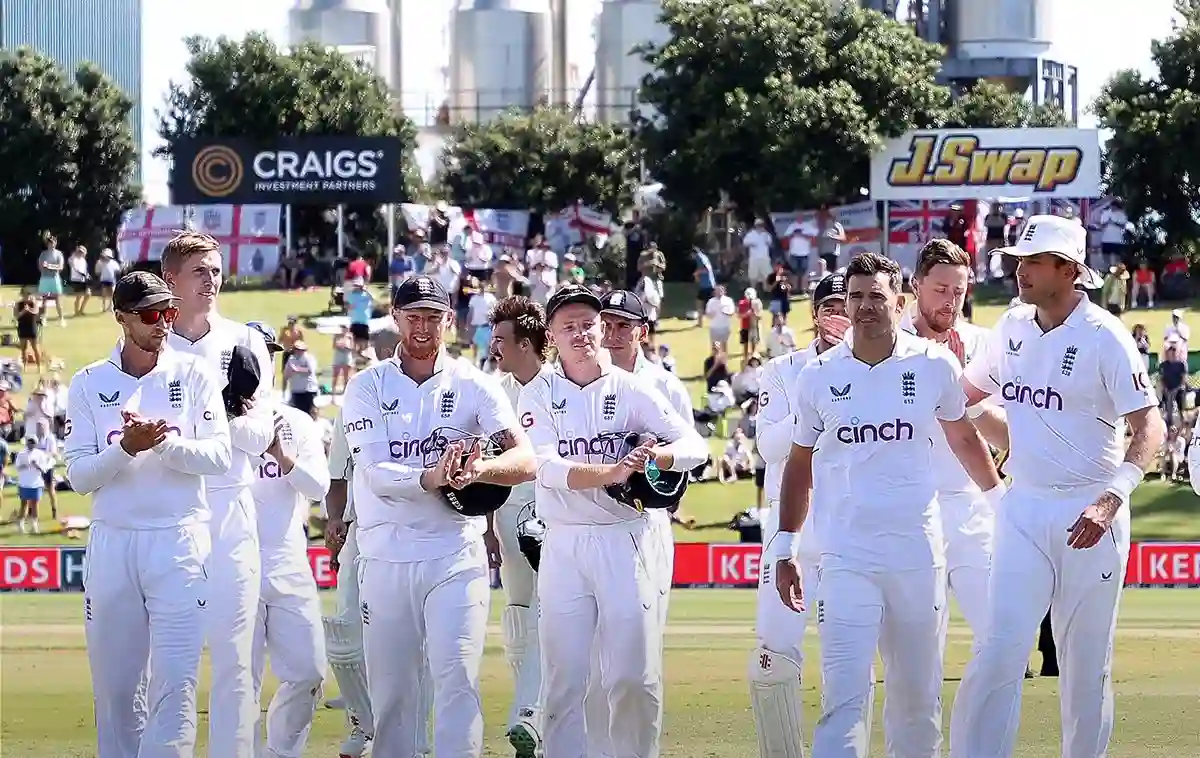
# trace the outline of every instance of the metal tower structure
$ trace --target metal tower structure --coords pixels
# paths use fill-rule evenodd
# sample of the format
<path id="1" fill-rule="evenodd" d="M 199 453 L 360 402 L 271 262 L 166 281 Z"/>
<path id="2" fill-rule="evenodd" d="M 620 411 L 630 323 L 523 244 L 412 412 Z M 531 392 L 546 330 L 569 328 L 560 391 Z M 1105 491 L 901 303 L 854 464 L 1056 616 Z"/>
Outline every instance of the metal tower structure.
<path id="1" fill-rule="evenodd" d="M 1079 112 L 1078 71 L 1076 67 L 1051 58 L 1050 6 L 1053 0 L 859 0 L 862 7 L 878 11 L 910 24 L 921 39 L 943 46 L 946 50 L 940 77 L 945 83 L 960 91 L 982 80 L 996 81 L 1038 103 L 1057 105 L 1073 123 L 1077 123 Z"/>

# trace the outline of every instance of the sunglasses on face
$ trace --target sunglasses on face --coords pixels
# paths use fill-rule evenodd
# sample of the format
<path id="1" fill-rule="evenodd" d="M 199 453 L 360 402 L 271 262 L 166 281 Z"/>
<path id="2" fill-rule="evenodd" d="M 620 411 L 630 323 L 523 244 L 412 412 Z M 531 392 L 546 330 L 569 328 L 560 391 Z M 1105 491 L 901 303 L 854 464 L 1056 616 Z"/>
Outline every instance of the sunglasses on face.
<path id="1" fill-rule="evenodd" d="M 169 307 L 164 309 L 152 309 L 133 311 L 131 312 L 137 316 L 144 325 L 153 325 L 157 324 L 161 321 L 165 323 L 171 323 L 176 320 L 178 313 L 178 308 L 173 307 Z"/>

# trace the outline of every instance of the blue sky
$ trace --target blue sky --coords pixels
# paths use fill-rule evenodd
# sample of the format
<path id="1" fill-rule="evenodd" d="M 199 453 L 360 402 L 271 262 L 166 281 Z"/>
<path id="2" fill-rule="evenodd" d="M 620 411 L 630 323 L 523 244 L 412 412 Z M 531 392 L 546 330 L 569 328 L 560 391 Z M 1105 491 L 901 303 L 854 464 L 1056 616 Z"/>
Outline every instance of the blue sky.
<path id="1" fill-rule="evenodd" d="M 286 43 L 288 10 L 293 0 L 149 0 L 145 1 L 143 50 L 144 86 L 145 181 L 148 200 L 158 203 L 166 201 L 167 164 L 148 155 L 158 143 L 156 110 L 161 108 L 170 82 L 184 80 L 187 55 L 182 40 L 189 35 L 241 37 L 251 31 L 263 31 L 281 44 Z M 1148 68 L 1150 40 L 1170 33 L 1173 0 L 1050 0 L 1055 13 L 1053 23 L 1055 46 L 1051 54 L 1055 59 L 1080 67 L 1081 101 L 1089 103 L 1112 72 L 1125 68 Z M 405 79 L 406 100 L 441 99 L 441 68 L 447 65 L 448 51 L 443 43 L 453 0 L 407 0 L 406 8 L 421 8 L 420 18 L 411 10 L 402 43 Z M 591 24 L 601 0 L 569 0 L 574 17 L 569 40 L 571 62 L 586 76 L 591 66 Z"/>

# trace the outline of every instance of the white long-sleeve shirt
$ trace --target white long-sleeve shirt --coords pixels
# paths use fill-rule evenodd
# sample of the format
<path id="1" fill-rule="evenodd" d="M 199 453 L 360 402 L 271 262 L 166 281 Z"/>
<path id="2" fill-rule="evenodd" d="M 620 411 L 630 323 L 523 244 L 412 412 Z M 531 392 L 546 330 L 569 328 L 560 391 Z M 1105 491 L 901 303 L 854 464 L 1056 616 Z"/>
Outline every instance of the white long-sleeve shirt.
<path id="1" fill-rule="evenodd" d="M 192 356 L 167 349 L 160 355 L 155 369 L 139 378 L 123 373 L 119 350 L 108 359 L 91 364 L 74 375 L 70 387 L 65 448 L 68 479 L 76 493 L 93 495 L 93 521 L 131 529 L 168 528 L 211 520 L 203 477 L 223 475 L 230 467 L 232 458 L 230 433 L 217 378 L 206 364 Z M 124 409 L 134 411 L 148 419 L 164 419 L 171 427 L 171 434 L 156 448 L 131 457 L 120 445 Z"/>
<path id="2" fill-rule="evenodd" d="M 489 438 L 503 431 L 516 431 L 518 422 L 498 380 L 443 353 L 437 359 L 432 377 L 418 384 L 404 373 L 398 360 L 392 358 L 356 375 L 347 386 L 343 406 L 343 427 L 353 460 L 354 501 L 360 553 L 364 558 L 404 563 L 450 556 L 480 539 L 486 527 L 484 517 L 466 517 L 453 510 L 438 492 L 425 491 L 419 481 L 424 470 L 437 464 L 445 444 L 466 435 Z"/>
<path id="3" fill-rule="evenodd" d="M 610 497 L 603 489 L 570 490 L 566 483 L 573 464 L 611 464 L 619 461 L 621 439 L 626 432 L 652 435 L 668 445 L 680 442 L 673 463 L 675 471 L 689 471 L 709 459 L 708 445 L 695 429 L 693 419 L 683 419 L 649 380 L 612 366 L 605 367 L 601 377 L 582 388 L 567 378 L 557 363 L 549 373 L 540 376 L 522 390 L 518 407 L 521 423 L 532 442 L 537 458 L 538 516 L 549 525 L 592 525 L 613 524 L 640 518 L 642 514 Z"/>
<path id="4" fill-rule="evenodd" d="M 330 478 L 319 429 L 310 416 L 292 407 L 276 404 L 272 411 L 281 415 L 290 430 L 292 440 L 283 439 L 281 443 L 289 448 L 284 450 L 294 459 L 294 467 L 286 474 L 282 473 L 280 465 L 274 457 L 266 453 L 258 457 L 255 481 L 251 489 L 256 504 L 258 533 L 262 563 L 262 574 L 265 578 L 295 574 L 310 574 L 305 527 L 308 519 L 311 502 L 322 500 L 329 490 Z"/>
<path id="5" fill-rule="evenodd" d="M 353 488 L 350 484 L 353 474 L 353 463 L 344 428 L 342 410 L 338 410 L 333 426 L 333 431 L 329 450 L 328 471 L 331 480 L 342 480 L 347 482 L 346 501 L 342 522 L 349 524 L 355 520 L 355 515 L 353 495 Z M 328 512 L 323 503 L 324 516 L 328 517 Z"/>
<path id="6" fill-rule="evenodd" d="M 500 382 L 515 414 L 516 413 L 521 392 L 524 387 L 513 374 L 503 374 L 500 378 Z M 515 486 L 506 504 L 510 505 L 524 505 L 535 499 L 536 483 L 531 481 Z M 540 370 L 531 381 L 531 383 L 550 371 L 549 364 L 543 363 Z"/>

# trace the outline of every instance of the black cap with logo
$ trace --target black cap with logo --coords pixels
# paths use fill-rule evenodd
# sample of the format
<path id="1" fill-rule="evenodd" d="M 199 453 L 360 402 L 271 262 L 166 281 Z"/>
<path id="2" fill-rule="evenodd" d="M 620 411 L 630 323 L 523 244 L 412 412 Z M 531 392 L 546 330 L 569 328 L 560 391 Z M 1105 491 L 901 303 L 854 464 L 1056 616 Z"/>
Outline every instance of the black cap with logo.
<path id="1" fill-rule="evenodd" d="M 232 417 L 239 417 L 245 414 L 246 408 L 245 401 L 253 397 L 257 391 L 261 380 L 261 368 L 256 357 L 250 349 L 242 345 L 236 345 L 232 351 L 226 373 L 227 383 L 223 390 L 223 400 L 228 414 Z"/>
<path id="2" fill-rule="evenodd" d="M 397 309 L 412 309 L 425 308 L 443 311 L 452 311 L 450 295 L 442 284 L 432 277 L 422 275 L 407 279 L 396 288 L 392 300 L 392 306 Z"/>
<path id="3" fill-rule="evenodd" d="M 601 299 L 588 288 L 578 285 L 569 284 L 560 288 L 550 297 L 546 307 L 547 319 L 551 318 L 556 310 L 566 305 L 577 304 L 587 305 L 599 312 L 603 306 Z"/>
<path id="4" fill-rule="evenodd" d="M 177 300 L 164 280 L 154 274 L 143 271 L 135 271 L 125 275 L 118 281 L 113 290 L 112 300 L 113 308 L 118 311 L 134 312 Z"/>
<path id="5" fill-rule="evenodd" d="M 827 276 L 818 283 L 813 292 L 812 301 L 814 308 L 829 299 L 846 300 L 846 278 L 843 274 L 835 273 Z"/>
<path id="6" fill-rule="evenodd" d="M 600 313 L 613 315 L 640 322 L 646 322 L 647 318 L 643 302 L 635 293 L 624 290 L 617 290 L 608 293 L 601 298 L 602 307 Z"/>

